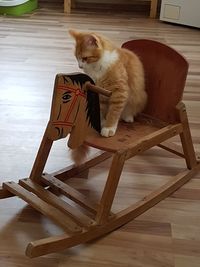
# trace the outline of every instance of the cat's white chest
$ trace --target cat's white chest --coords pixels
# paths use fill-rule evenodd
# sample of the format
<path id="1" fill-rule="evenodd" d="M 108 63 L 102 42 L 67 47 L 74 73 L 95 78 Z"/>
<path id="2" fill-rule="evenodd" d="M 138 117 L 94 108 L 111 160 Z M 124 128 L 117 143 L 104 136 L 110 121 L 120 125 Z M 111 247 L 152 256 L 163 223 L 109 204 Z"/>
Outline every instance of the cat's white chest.
<path id="1" fill-rule="evenodd" d="M 101 58 L 96 62 L 91 64 L 87 64 L 84 68 L 85 73 L 87 73 L 94 81 L 95 82 L 102 78 L 110 67 L 118 61 L 119 57 L 119 56 L 116 50 L 112 51 L 104 51 L 104 52 Z"/>

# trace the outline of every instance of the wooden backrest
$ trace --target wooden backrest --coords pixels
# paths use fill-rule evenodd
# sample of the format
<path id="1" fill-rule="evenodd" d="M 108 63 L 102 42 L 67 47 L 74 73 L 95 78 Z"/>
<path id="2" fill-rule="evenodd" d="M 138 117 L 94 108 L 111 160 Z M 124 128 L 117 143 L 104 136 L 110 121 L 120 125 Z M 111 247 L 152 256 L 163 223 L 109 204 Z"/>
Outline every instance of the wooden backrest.
<path id="1" fill-rule="evenodd" d="M 181 101 L 186 79 L 187 75 L 188 67 L 188 63 L 183 56 L 173 49 L 166 45 L 152 40 L 140 40 L 132 40 L 127 42 L 122 45 L 122 47 L 130 50 L 135 52 L 140 58 L 143 63 L 145 71 L 146 89 L 148 96 L 148 102 L 144 113 L 157 118 L 166 122 L 173 123 L 177 121 L 176 116 L 176 111 L 175 106 Z"/>

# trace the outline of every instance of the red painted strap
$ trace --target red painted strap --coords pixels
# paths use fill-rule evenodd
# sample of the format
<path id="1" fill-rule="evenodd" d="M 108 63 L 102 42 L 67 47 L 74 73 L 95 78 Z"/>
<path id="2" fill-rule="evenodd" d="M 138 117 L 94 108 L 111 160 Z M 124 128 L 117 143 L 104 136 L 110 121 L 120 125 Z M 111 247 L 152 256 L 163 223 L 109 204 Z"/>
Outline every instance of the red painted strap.
<path id="1" fill-rule="evenodd" d="M 81 89 L 77 87 L 78 88 L 74 88 L 69 86 L 63 85 L 59 85 L 57 88 L 57 90 L 69 91 L 75 93 L 76 95 L 80 95 L 81 96 L 86 97 L 85 93 L 81 91 Z"/>
<path id="2" fill-rule="evenodd" d="M 71 113 L 74 108 L 74 107 L 79 96 L 86 98 L 86 94 L 83 92 L 82 92 L 80 88 L 74 88 L 69 86 L 63 85 L 59 85 L 57 88 L 57 90 L 69 91 L 73 93 L 74 95 L 74 97 L 68 111 L 64 120 L 62 121 L 56 121 L 52 123 L 55 127 L 56 125 L 59 126 L 72 126 L 73 124 L 73 123 L 68 121 Z"/>
<path id="3" fill-rule="evenodd" d="M 78 95 L 75 95 L 73 100 L 72 101 L 72 102 L 69 108 L 68 112 L 64 121 L 67 122 L 73 109 L 78 98 Z"/>

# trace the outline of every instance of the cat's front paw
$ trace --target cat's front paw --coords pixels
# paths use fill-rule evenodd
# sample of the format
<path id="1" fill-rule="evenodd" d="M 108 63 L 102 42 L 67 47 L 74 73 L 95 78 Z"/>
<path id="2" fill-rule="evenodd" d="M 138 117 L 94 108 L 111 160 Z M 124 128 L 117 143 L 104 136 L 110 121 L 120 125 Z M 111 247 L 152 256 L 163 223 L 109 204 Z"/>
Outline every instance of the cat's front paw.
<path id="1" fill-rule="evenodd" d="M 115 135 L 116 129 L 118 127 L 103 127 L 101 131 L 101 135 L 105 137 L 110 137 Z"/>

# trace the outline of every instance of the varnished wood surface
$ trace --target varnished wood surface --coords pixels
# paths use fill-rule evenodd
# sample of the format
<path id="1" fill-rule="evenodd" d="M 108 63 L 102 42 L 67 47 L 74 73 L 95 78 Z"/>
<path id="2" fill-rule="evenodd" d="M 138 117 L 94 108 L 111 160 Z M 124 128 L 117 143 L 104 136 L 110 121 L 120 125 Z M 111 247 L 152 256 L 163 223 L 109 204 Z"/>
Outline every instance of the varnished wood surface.
<path id="1" fill-rule="evenodd" d="M 187 108 L 192 135 L 196 151 L 200 153 L 200 39 L 199 30 L 175 25 L 165 24 L 155 20 L 148 19 L 148 14 L 142 15 L 130 13 L 88 13 L 79 10 L 69 15 L 64 15 L 61 7 L 49 8 L 45 5 L 32 14 L 17 18 L 5 17 L 0 17 L 0 112 L 0 129 L 1 133 L 0 146 L 0 163 L 1 167 L 0 178 L 1 182 L 12 180 L 16 182 L 20 179 L 29 175 L 42 135 L 48 121 L 55 74 L 59 72 L 71 72 L 79 70 L 73 55 L 73 42 L 66 31 L 71 28 L 96 31 L 108 35 L 120 45 L 125 41 L 135 38 L 149 38 L 166 43 L 181 52 L 189 62 L 189 73 L 183 99 Z M 31 260 L 24 256 L 24 251 L 28 242 L 62 232 L 62 230 L 16 197 L 0 200 L 0 266 L 4 267 L 28 266 L 33 267 L 75 267 L 126 266 L 159 267 L 163 266 L 190 267 L 200 267 L 200 173 L 170 197 L 163 201 L 135 220 L 103 238 L 91 243 L 73 248 L 62 252 Z M 149 151 L 128 161 L 121 179 L 119 188 L 114 206 L 114 211 L 132 204 L 153 189 L 167 181 L 170 175 L 174 175 L 186 165 L 182 159 L 157 148 Z M 90 169 L 89 179 L 77 178 L 69 183 L 96 202 L 102 189 L 110 160 Z M 53 148 L 53 152 L 45 170 L 50 172 L 66 166 L 70 163 L 65 140 L 60 140 Z"/>

